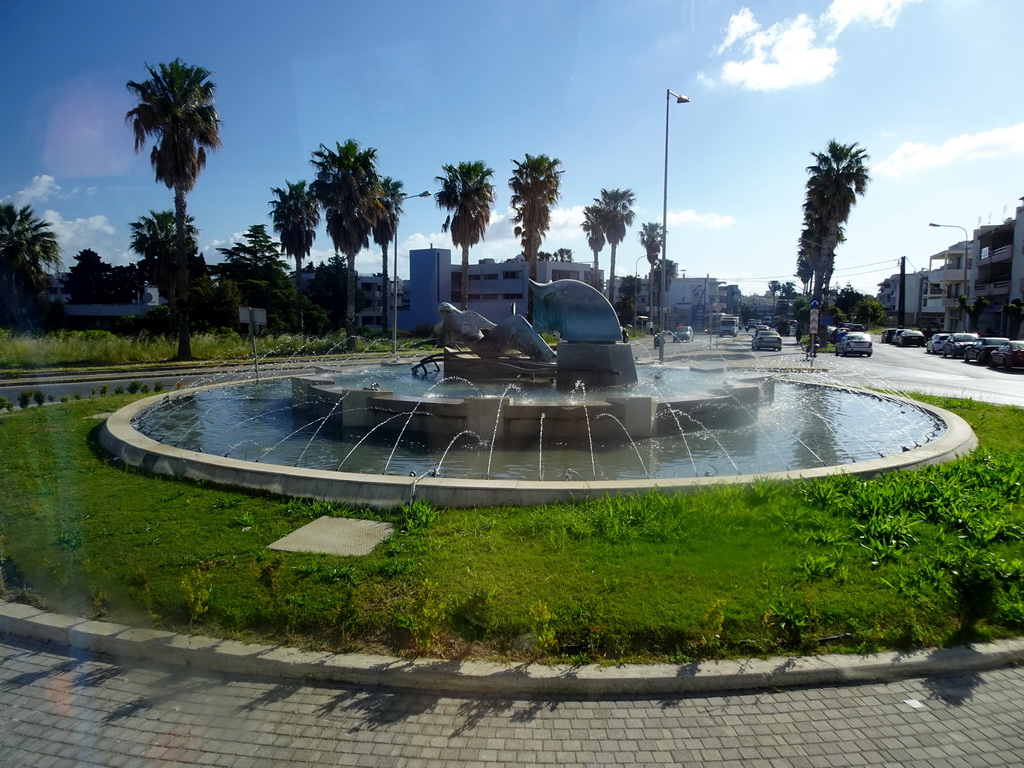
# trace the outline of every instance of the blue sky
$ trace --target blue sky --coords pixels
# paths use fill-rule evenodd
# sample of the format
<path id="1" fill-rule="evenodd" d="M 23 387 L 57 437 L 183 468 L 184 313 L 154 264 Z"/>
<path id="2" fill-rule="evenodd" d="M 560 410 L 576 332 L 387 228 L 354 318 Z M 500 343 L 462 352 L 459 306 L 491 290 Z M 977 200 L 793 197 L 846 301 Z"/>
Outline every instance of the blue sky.
<path id="1" fill-rule="evenodd" d="M 510 225 L 508 180 L 514 159 L 542 153 L 562 160 L 562 195 L 543 249 L 571 248 L 578 261 L 593 258 L 579 226 L 582 209 L 605 188 L 631 188 L 637 196 L 636 223 L 618 250 L 617 274 L 635 270 L 642 222 L 662 220 L 666 88 L 690 96 L 692 103 L 671 106 L 668 256 L 690 275 L 711 274 L 759 294 L 769 279 L 793 279 L 809 155 L 834 138 L 869 150 L 872 182 L 850 217 L 834 280 L 871 292 L 904 255 L 912 267 L 925 267 L 929 256 L 962 239 L 959 229 L 930 229 L 929 221 L 972 228 L 1012 215 L 1024 190 L 1024 101 L 1021 97 L 1019 40 L 1024 20 L 1021 0 L 654 0 L 514 0 L 368 3 L 343 0 L 145 3 L 54 1 L 0 6 L 0 65 L 5 73 L 0 128 L 0 199 L 31 206 L 58 231 L 68 265 L 79 250 L 92 247 L 109 263 L 127 263 L 128 224 L 149 211 L 173 208 L 172 193 L 154 180 L 146 151 L 136 156 L 124 114 L 134 105 L 124 83 L 146 78 L 144 66 L 179 58 L 213 71 L 224 148 L 212 154 L 188 202 L 209 262 L 252 224 L 268 223 L 270 188 L 312 177 L 309 156 L 318 146 L 352 138 L 378 151 L 381 173 L 403 180 L 407 193 L 435 192 L 442 165 L 480 159 L 494 169 L 498 203 L 485 239 L 469 258 L 511 258 L 521 250 Z M 451 245 L 440 227 L 446 215 L 429 199 L 412 199 L 400 224 L 400 275 L 410 248 Z M 366 250 L 356 262 L 363 273 L 379 272 L 380 252 Z M 321 231 L 313 249 L 317 261 L 331 254 L 330 240 Z"/>

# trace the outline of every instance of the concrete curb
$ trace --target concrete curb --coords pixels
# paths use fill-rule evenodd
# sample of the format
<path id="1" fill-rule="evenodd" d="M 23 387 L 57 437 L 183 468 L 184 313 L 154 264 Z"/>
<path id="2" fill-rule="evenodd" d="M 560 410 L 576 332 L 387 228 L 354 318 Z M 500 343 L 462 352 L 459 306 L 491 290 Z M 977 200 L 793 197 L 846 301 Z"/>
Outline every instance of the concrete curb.
<path id="1" fill-rule="evenodd" d="M 0 602 L 0 632 L 110 655 L 118 659 L 145 660 L 222 673 L 454 693 L 523 696 L 539 695 L 620 697 L 709 693 L 731 691 L 886 682 L 905 678 L 972 673 L 1024 663 L 1024 638 L 983 645 L 854 656 L 836 654 L 812 657 L 784 657 L 669 665 L 582 666 L 523 664 L 433 659 L 410 659 L 359 654 L 335 654 L 158 631 L 46 612 L 24 604 Z"/>

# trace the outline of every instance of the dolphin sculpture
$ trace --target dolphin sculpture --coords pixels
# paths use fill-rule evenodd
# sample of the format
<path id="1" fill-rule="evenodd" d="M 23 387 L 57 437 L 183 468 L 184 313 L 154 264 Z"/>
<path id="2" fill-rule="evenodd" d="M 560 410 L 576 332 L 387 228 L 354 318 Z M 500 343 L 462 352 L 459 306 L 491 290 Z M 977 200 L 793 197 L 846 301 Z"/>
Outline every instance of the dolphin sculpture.
<path id="1" fill-rule="evenodd" d="M 530 280 L 530 289 L 534 298 L 533 326 L 536 331 L 558 333 L 564 342 L 605 342 L 610 343 L 622 341 L 622 330 L 614 309 L 605 296 L 589 284 L 574 279 L 564 279 L 542 284 Z"/>
<path id="2" fill-rule="evenodd" d="M 456 342 L 465 344 L 475 352 L 486 352 L 499 354 L 511 352 L 521 352 L 534 360 L 549 362 L 555 360 L 555 353 L 522 316 L 514 315 L 503 320 L 496 325 L 486 318 L 472 310 L 462 311 L 446 302 L 438 306 L 442 316 L 441 333 L 442 343 Z"/>

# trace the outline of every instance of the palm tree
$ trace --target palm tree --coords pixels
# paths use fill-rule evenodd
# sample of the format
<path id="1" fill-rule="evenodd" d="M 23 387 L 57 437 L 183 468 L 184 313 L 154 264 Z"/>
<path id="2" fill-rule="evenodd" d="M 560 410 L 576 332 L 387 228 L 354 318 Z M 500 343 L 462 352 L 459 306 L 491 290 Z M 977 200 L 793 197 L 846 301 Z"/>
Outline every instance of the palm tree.
<path id="1" fill-rule="evenodd" d="M 609 301 L 614 303 L 615 295 L 615 271 L 617 246 L 625 239 L 626 229 L 632 225 L 635 217 L 632 207 L 636 203 L 634 193 L 628 189 L 616 189 L 610 190 L 602 189 L 600 198 L 595 199 L 595 203 L 601 208 L 604 225 L 604 234 L 611 247 L 608 281 L 608 291 Z"/>
<path id="2" fill-rule="evenodd" d="M 347 351 L 355 351 L 355 311 L 356 285 L 355 258 L 359 251 L 368 247 L 373 227 L 384 211 L 380 199 L 380 178 L 377 168 L 377 154 L 374 148 L 360 149 L 358 143 L 351 139 L 331 149 L 323 144 L 313 154 L 312 164 L 317 175 L 310 188 L 324 210 L 327 229 L 336 253 L 344 253 L 347 260 L 346 321 Z"/>
<path id="3" fill-rule="evenodd" d="M 57 238 L 46 221 L 36 217 L 31 207 L 25 206 L 19 209 L 9 203 L 0 203 L 0 324 L 27 324 L 30 319 L 30 302 L 46 288 L 46 268 L 58 268 L 61 263 L 61 251 Z"/>
<path id="4" fill-rule="evenodd" d="M 650 306 L 658 308 L 658 315 L 659 321 L 662 305 L 660 291 L 660 279 L 655 286 L 655 273 L 663 242 L 663 231 L 661 223 L 649 222 L 642 225 L 639 237 L 641 245 L 644 249 L 650 266 L 649 271 L 649 294 L 652 298 Z"/>
<path id="5" fill-rule="evenodd" d="M 526 153 L 524 161 L 512 161 L 515 166 L 508 185 L 512 192 L 511 205 L 516 212 L 512 222 L 516 224 L 515 233 L 521 240 L 524 255 L 528 263 L 529 279 L 537 281 L 537 256 L 543 237 L 550 225 L 551 208 L 556 204 L 560 196 L 561 164 L 559 160 L 545 155 L 532 156 Z M 528 292 L 527 319 L 532 322 L 533 316 L 533 293 Z"/>
<path id="6" fill-rule="evenodd" d="M 810 176 L 806 184 L 805 221 L 805 233 L 812 248 L 804 253 L 812 268 L 814 283 L 811 295 L 820 299 L 827 274 L 831 276 L 834 266 L 835 249 L 843 235 L 842 228 L 847 221 L 858 196 L 863 196 L 870 179 L 866 163 L 869 158 L 866 150 L 855 143 L 847 145 L 838 143 L 833 139 L 828 144 L 824 153 L 811 153 L 816 162 L 806 169 Z"/>
<path id="7" fill-rule="evenodd" d="M 598 204 L 583 207 L 584 218 L 581 227 L 587 236 L 587 242 L 594 255 L 594 263 L 591 282 L 594 288 L 600 291 L 604 288 L 600 283 L 599 274 L 599 253 L 603 248 L 606 242 L 602 214 L 602 210 Z"/>
<path id="8" fill-rule="evenodd" d="M 176 245 L 175 215 L 173 211 L 150 211 L 148 215 L 141 217 L 129 225 L 131 235 L 129 247 L 143 259 L 140 265 L 146 279 L 154 282 L 173 308 L 177 306 L 177 271 L 175 267 Z M 186 221 L 187 252 L 194 253 L 196 248 L 197 231 L 193 224 L 193 217 L 187 216 Z"/>
<path id="9" fill-rule="evenodd" d="M 277 197 L 268 203 L 273 208 L 270 214 L 274 231 L 279 237 L 282 251 L 295 260 L 296 304 L 300 335 L 304 335 L 304 325 L 302 309 L 302 261 L 308 258 L 316 235 L 316 229 L 321 221 L 318 201 L 304 180 L 293 184 L 285 180 L 286 188 L 272 188 L 271 193 Z"/>
<path id="10" fill-rule="evenodd" d="M 450 211 L 442 227 L 443 232 L 451 232 L 453 244 L 462 250 L 461 289 L 461 310 L 468 309 L 469 270 L 469 248 L 483 240 L 489 222 L 491 205 L 495 202 L 494 187 L 490 180 L 494 172 L 481 161 L 464 161 L 456 165 L 446 165 L 441 168 L 446 175 L 435 178 L 443 186 L 435 195 L 435 200 L 439 208 Z"/>
<path id="11" fill-rule="evenodd" d="M 149 138 L 155 140 L 150 157 L 157 179 L 174 191 L 176 247 L 174 265 L 176 274 L 175 309 L 178 316 L 179 337 L 177 360 L 191 360 L 188 308 L 188 244 L 186 195 L 194 186 L 200 172 L 206 163 L 206 150 L 220 148 L 219 121 L 214 102 L 215 84 L 207 80 L 212 73 L 202 67 L 185 65 L 179 58 L 170 63 L 147 68 L 151 79 L 141 82 L 128 81 L 127 87 L 138 98 L 138 104 L 126 114 L 126 119 L 133 127 L 136 153 L 142 150 Z"/>
<path id="12" fill-rule="evenodd" d="M 381 181 L 381 204 L 383 208 L 383 215 L 379 217 L 373 228 L 373 240 L 382 249 L 382 327 L 384 331 L 388 330 L 388 318 L 389 314 L 388 297 L 388 245 L 395 237 L 400 216 L 403 212 L 402 205 L 404 197 L 403 182 L 385 176 Z"/>

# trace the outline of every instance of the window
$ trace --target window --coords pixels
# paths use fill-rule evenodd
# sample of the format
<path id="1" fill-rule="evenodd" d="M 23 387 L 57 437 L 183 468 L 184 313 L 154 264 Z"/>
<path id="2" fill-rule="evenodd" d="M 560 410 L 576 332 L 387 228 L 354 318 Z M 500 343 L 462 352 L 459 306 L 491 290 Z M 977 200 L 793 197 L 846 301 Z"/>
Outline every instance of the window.
<path id="1" fill-rule="evenodd" d="M 504 271 L 502 275 L 503 279 L 522 279 L 522 271 Z"/>

